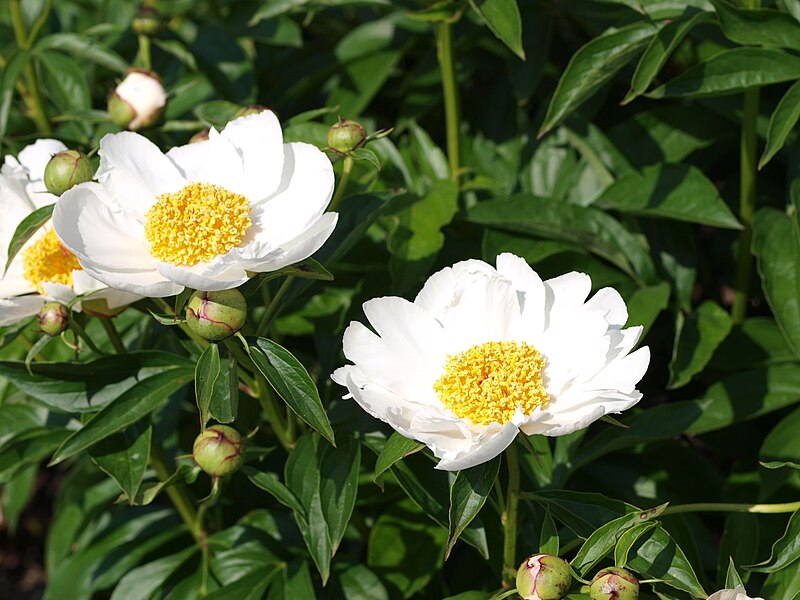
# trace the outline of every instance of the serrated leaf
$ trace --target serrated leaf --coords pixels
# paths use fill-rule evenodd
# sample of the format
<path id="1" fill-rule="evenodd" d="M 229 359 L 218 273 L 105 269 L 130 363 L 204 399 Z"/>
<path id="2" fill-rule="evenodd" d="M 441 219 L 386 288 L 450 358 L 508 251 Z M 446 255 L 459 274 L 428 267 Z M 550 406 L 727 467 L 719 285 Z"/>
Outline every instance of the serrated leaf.
<path id="1" fill-rule="evenodd" d="M 329 442 L 335 446 L 334 434 L 327 415 L 321 402 L 317 388 L 305 368 L 290 352 L 278 344 L 265 338 L 257 338 L 254 344 L 250 344 L 249 352 L 254 363 L 275 390 L 287 404 L 300 418 L 326 438 Z"/>
<path id="2" fill-rule="evenodd" d="M 377 480 L 385 471 L 393 466 L 398 461 L 424 448 L 425 444 L 412 439 L 408 438 L 397 432 L 393 432 L 387 441 L 376 461 L 373 480 Z"/>
<path id="3" fill-rule="evenodd" d="M 24 218 L 15 229 L 8 246 L 7 253 L 8 257 L 4 269 L 6 273 L 13 260 L 28 240 L 51 218 L 55 205 L 54 203 L 42 207 L 33 211 Z"/>
<path id="4" fill-rule="evenodd" d="M 522 43 L 522 20 L 516 0 L 470 0 L 470 4 L 482 20 L 497 38 L 521 59 L 525 61 L 525 53 Z"/>
<path id="5" fill-rule="evenodd" d="M 73 433 L 59 448 L 51 460 L 50 465 L 58 464 L 139 420 L 163 404 L 170 395 L 182 387 L 193 378 L 193 371 L 174 369 L 148 378 L 123 393 L 94 416 L 79 430 Z"/>
<path id="6" fill-rule="evenodd" d="M 469 469 L 458 471 L 450 489 L 449 530 L 449 535 L 445 555 L 445 560 L 450 554 L 452 549 L 462 532 L 477 515 L 484 504 L 495 483 L 499 471 L 500 461 L 499 456 L 491 460 Z"/>

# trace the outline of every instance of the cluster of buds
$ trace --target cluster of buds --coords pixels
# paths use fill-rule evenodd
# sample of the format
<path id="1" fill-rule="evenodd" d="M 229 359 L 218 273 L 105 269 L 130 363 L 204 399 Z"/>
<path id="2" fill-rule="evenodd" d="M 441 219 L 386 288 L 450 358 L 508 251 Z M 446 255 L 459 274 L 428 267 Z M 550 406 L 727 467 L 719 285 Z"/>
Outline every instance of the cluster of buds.
<path id="1" fill-rule="evenodd" d="M 560 600 L 568 595 L 573 582 L 573 575 L 568 562 L 556 556 L 545 554 L 535 554 L 526 559 L 518 569 L 516 582 L 518 595 L 524 600 Z M 609 567 L 597 572 L 588 589 L 591 600 L 637 600 L 639 593 L 639 582 L 633 574 L 621 567 Z"/>
<path id="2" fill-rule="evenodd" d="M 198 466 L 211 477 L 217 479 L 231 474 L 241 467 L 244 460 L 243 455 L 244 443 L 240 434 L 231 427 L 223 425 L 214 425 L 201 432 L 197 437 L 193 445 L 193 457 Z"/>
<path id="3" fill-rule="evenodd" d="M 247 317 L 247 305 L 244 296 L 236 289 L 215 291 L 197 291 L 192 294 L 186 306 L 186 322 L 191 331 L 206 340 L 215 341 L 223 340 L 237 333 L 245 324 Z"/>

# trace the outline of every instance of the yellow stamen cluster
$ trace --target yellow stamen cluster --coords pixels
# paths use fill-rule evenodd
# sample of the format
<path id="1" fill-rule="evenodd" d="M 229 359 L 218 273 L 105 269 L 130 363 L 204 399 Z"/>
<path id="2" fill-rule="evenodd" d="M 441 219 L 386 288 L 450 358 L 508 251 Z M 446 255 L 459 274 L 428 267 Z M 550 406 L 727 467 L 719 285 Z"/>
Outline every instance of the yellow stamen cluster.
<path id="1" fill-rule="evenodd" d="M 505 424 L 511 420 L 518 407 L 526 414 L 530 414 L 537 408 L 545 408 L 549 399 L 544 387 L 543 376 L 545 360 L 535 348 L 525 343 L 511 342 L 488 342 L 471 348 L 457 355 L 448 356 L 444 373 L 434 384 L 434 388 L 444 406 L 461 418 L 466 419 L 477 425 L 487 425 L 494 422 Z"/>
<path id="2" fill-rule="evenodd" d="M 48 232 L 22 252 L 23 277 L 34 286 L 40 294 L 44 294 L 43 283 L 58 283 L 72 286 L 72 271 L 82 269 L 77 258 L 62 245 L 52 228 Z"/>
<path id="3" fill-rule="evenodd" d="M 203 183 L 191 183 L 176 193 L 158 195 L 157 201 L 145 215 L 145 238 L 149 242 L 151 255 L 159 260 L 177 265 L 190 266 L 228 252 L 239 244 L 250 227 L 250 203 L 244 196 L 231 192 L 220 186 Z"/>

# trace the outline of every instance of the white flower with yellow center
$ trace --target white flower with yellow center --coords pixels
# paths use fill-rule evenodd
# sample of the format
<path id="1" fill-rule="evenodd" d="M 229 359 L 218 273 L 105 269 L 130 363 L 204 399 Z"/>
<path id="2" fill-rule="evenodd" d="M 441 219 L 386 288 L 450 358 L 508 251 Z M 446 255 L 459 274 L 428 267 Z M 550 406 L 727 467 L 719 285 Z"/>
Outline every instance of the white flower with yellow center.
<path id="1" fill-rule="evenodd" d="M 0 280 L 0 326 L 5 326 L 36 314 L 46 300 L 55 300 L 67 305 L 79 295 L 86 294 L 96 311 L 101 312 L 107 309 L 111 312 L 136 300 L 138 296 L 110 289 L 81 270 L 77 260 L 58 240 L 50 223 L 43 226 L 17 253 L 4 276 Z M 23 149 L 17 158 L 6 156 L 0 174 L 0 274 L 7 261 L 9 244 L 19 223 L 33 211 L 57 201 L 57 197 L 47 192 L 43 180 L 45 167 L 53 155 L 67 149 L 59 140 L 41 139 Z M 82 306 L 79 302 L 74 308 L 81 310 Z"/>
<path id="2" fill-rule="evenodd" d="M 336 225 L 337 213 L 325 213 L 333 188 L 334 178 L 330 161 L 319 149 L 307 143 L 283 143 L 279 124 L 273 112 L 267 111 L 233 120 L 219 133 L 212 129 L 208 141 L 173 148 L 165 155 L 144 136 L 129 132 L 107 135 L 101 140 L 99 152 L 101 159 L 95 182 L 82 184 L 64 193 L 54 212 L 54 226 L 59 238 L 78 259 L 85 272 L 114 288 L 153 297 L 162 297 L 179 293 L 185 286 L 205 292 L 234 288 L 248 280 L 248 272 L 274 271 L 309 257 L 326 241 Z"/>
<path id="3" fill-rule="evenodd" d="M 469 260 L 444 269 L 430 277 L 413 303 L 398 297 L 383 297 L 364 302 L 363 309 L 375 332 L 355 321 L 344 331 L 344 355 L 355 364 L 338 368 L 332 376 L 368 413 L 384 421 L 404 436 L 424 442 L 440 460 L 438 469 L 457 470 L 475 466 L 493 458 L 512 443 L 518 432 L 556 436 L 571 433 L 610 413 L 618 413 L 636 404 L 642 396 L 635 388 L 650 362 L 647 346 L 631 352 L 641 333 L 641 327 L 623 328 L 628 314 L 621 296 L 611 288 L 603 288 L 587 301 L 592 285 L 588 275 L 574 272 L 543 282 L 522 258 L 509 254 L 497 256 L 497 269 L 481 261 Z"/>

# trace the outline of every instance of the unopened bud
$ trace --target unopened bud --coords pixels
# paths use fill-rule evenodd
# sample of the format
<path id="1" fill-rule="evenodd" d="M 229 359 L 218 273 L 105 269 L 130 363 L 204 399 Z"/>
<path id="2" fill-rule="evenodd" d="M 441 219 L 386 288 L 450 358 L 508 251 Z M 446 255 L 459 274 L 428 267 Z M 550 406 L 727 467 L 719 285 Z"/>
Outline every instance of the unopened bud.
<path id="1" fill-rule="evenodd" d="M 616 567 L 608 567 L 598 572 L 593 579 L 590 588 L 590 596 L 591 600 L 637 600 L 639 595 L 639 583 L 637 578 L 631 573 L 624 568 Z"/>
<path id="2" fill-rule="evenodd" d="M 327 141 L 329 148 L 341 154 L 346 154 L 363 146 L 366 140 L 366 133 L 364 128 L 358 123 L 354 121 L 341 119 L 329 129 L 327 136 Z"/>
<path id="3" fill-rule="evenodd" d="M 69 314 L 67 308 L 61 304 L 56 302 L 46 302 L 41 308 L 37 317 L 39 326 L 42 332 L 52 337 L 59 335 L 66 330 L 69 322 Z"/>
<path id="4" fill-rule="evenodd" d="M 572 584 L 572 576 L 569 564 L 564 560 L 556 556 L 545 554 L 537 554 L 531 556 L 523 562 L 519 568 L 516 581 L 517 585 L 517 593 L 525 600 L 560 600 L 567 595 Z"/>
<path id="5" fill-rule="evenodd" d="M 197 335 L 207 340 L 216 341 L 225 339 L 233 335 L 240 330 L 247 320 L 247 305 L 244 297 L 237 289 L 210 291 L 211 292 L 199 291 L 194 292 L 187 303 L 186 314 L 187 325 Z"/>
<path id="6" fill-rule="evenodd" d="M 239 469 L 243 462 L 243 441 L 241 435 L 231 427 L 223 425 L 214 425 L 201 432 L 195 440 L 193 447 L 193 457 L 198 466 L 211 477 L 223 477 L 232 473 Z"/>
<path id="7" fill-rule="evenodd" d="M 258 114 L 266 110 L 270 110 L 266 106 L 253 104 L 255 105 L 248 105 L 243 107 L 234 114 L 234 119 L 255 114 Z"/>
<path id="8" fill-rule="evenodd" d="M 154 124 L 161 115 L 167 100 L 167 95 L 161 82 L 157 75 L 151 71 L 142 69 L 130 69 L 123 80 L 110 95 L 108 102 L 108 111 L 112 119 L 116 124 L 134 131 Z"/>
<path id="9" fill-rule="evenodd" d="M 191 144 L 207 141 L 209 138 L 210 130 L 207 129 L 199 131 L 190 138 L 188 143 Z"/>
<path id="10" fill-rule="evenodd" d="M 58 196 L 79 183 L 90 181 L 94 174 L 91 162 L 88 157 L 76 150 L 68 150 L 56 153 L 46 165 L 44 173 L 44 182 L 48 192 Z"/>
<path id="11" fill-rule="evenodd" d="M 134 33 L 149 36 L 154 36 L 161 30 L 162 22 L 161 18 L 157 11 L 151 7 L 145 5 L 131 23 L 131 28 Z"/>

